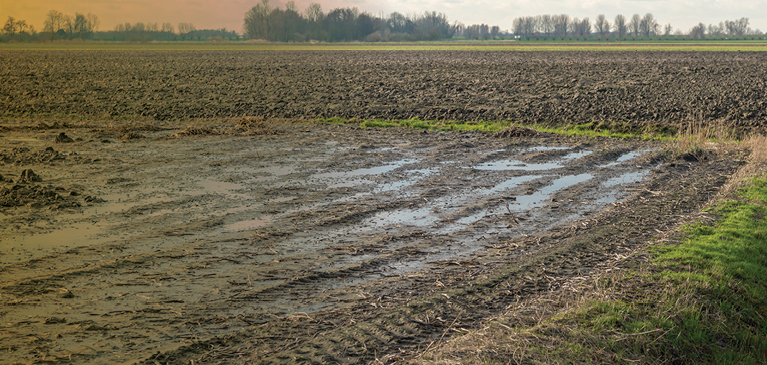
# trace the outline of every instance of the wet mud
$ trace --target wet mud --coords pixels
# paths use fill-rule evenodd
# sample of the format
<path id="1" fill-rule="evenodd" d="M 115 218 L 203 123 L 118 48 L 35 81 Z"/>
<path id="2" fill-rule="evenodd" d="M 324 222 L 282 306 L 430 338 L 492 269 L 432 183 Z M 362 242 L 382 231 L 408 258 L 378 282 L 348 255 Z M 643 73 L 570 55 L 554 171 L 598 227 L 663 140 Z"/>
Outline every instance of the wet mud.
<path id="1" fill-rule="evenodd" d="M 475 132 L 426 132 L 402 129 L 364 129 L 253 118 L 210 126 L 36 128 L 13 126 L 1 130 L 6 146 L 0 153 L 0 338 L 4 362 L 35 363 L 232 363 L 405 361 L 439 340 L 474 327 L 520 298 L 566 287 L 569 282 L 609 268 L 616 257 L 626 256 L 693 213 L 713 196 L 740 164 L 740 155 L 725 151 L 702 158 L 671 158 L 655 142 L 567 137 L 513 131 L 494 134 Z M 32 170 L 40 180 L 20 179 L 25 170 Z M 63 132 L 71 141 L 57 142 Z M 30 194 L 11 195 L 22 189 Z"/>

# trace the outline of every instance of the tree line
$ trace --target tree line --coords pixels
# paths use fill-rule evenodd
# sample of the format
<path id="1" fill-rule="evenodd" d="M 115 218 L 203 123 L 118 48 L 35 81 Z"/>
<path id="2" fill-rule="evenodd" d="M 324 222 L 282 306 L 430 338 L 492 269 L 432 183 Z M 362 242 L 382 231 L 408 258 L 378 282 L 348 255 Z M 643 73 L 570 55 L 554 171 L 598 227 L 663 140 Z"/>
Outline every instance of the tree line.
<path id="1" fill-rule="evenodd" d="M 382 15 L 376 16 L 365 12 L 361 12 L 356 8 L 337 8 L 325 13 L 320 4 L 314 3 L 309 6 L 304 13 L 299 13 L 294 2 L 288 2 L 285 8 L 273 7 L 269 4 L 269 0 L 263 0 L 245 14 L 243 30 L 246 37 L 250 39 L 277 42 L 325 41 L 329 42 L 346 41 L 403 41 L 436 40 L 452 38 L 456 31 L 455 24 L 451 25 L 444 14 L 435 12 L 428 12 L 418 15 L 405 15 L 395 12 L 386 17 Z"/>
<path id="2" fill-rule="evenodd" d="M 100 22 L 98 17 L 93 13 L 68 15 L 53 9 L 46 14 L 43 30 L 38 32 L 24 20 L 17 20 L 10 15 L 3 28 L 3 33 L 0 37 L 0 41 L 40 41 L 63 40 L 129 41 L 134 42 L 188 40 L 206 40 L 210 41 L 239 38 L 236 32 L 223 29 L 198 29 L 191 23 L 178 23 L 177 29 L 170 23 L 146 23 L 142 22 L 117 24 L 113 30 L 99 31 Z"/>
<path id="3" fill-rule="evenodd" d="M 319 3 L 313 3 L 301 13 L 292 0 L 283 8 L 270 5 L 269 0 L 262 0 L 244 14 L 243 35 L 224 29 L 198 29 L 191 23 L 178 23 L 176 27 L 169 23 L 124 23 L 116 25 L 113 30 L 99 31 L 100 19 L 93 13 L 68 15 L 55 10 L 47 12 L 42 31 L 38 32 L 25 21 L 9 16 L 2 29 L 1 41 L 46 41 L 62 39 L 88 39 L 106 41 L 132 41 L 136 42 L 187 40 L 225 40 L 248 39 L 275 42 L 297 42 L 318 41 L 322 42 L 361 41 L 371 42 L 430 41 L 449 39 L 506 39 L 512 37 L 523 40 L 577 40 L 596 39 L 601 40 L 670 39 L 763 39 L 763 32 L 750 28 L 748 17 L 706 25 L 699 23 L 686 33 L 667 24 L 663 25 L 650 13 L 643 15 L 635 14 L 629 18 L 619 14 L 610 20 L 602 13 L 592 22 L 588 17 L 581 19 L 564 14 L 552 15 L 524 16 L 513 19 L 510 31 L 502 31 L 500 27 L 483 24 L 465 25 L 457 21 L 450 23 L 445 14 L 434 11 L 417 14 L 405 14 L 394 12 L 386 16 L 361 12 L 356 8 L 336 8 L 325 13 Z"/>
<path id="4" fill-rule="evenodd" d="M 737 20 L 720 22 L 719 25 L 705 25 L 701 23 L 695 26 L 687 33 L 677 30 L 675 32 L 671 24 L 661 25 L 651 12 L 642 16 L 635 13 L 630 19 L 621 14 L 616 15 L 612 22 L 603 14 L 598 15 L 593 23 L 587 18 L 579 19 L 565 14 L 529 16 L 515 18 L 512 23 L 512 32 L 515 37 L 523 39 L 551 39 L 574 40 L 591 38 L 624 40 L 631 39 L 650 39 L 654 38 L 667 39 L 674 37 L 678 39 L 684 37 L 691 39 L 723 39 L 727 38 L 740 39 L 761 39 L 763 34 L 759 29 L 754 30 L 749 27 L 749 18 L 742 18 Z"/>

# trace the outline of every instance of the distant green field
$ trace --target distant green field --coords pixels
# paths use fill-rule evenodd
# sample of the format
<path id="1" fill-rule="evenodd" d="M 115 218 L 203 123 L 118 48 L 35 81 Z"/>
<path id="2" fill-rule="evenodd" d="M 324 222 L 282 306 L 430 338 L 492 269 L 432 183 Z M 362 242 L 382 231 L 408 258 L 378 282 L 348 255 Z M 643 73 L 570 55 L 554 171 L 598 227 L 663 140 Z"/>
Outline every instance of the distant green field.
<path id="1" fill-rule="evenodd" d="M 234 50 L 257 51 L 320 51 L 324 50 L 373 51 L 396 51 L 411 50 L 426 51 L 430 50 L 443 51 L 613 51 L 767 51 L 767 41 L 711 42 L 648 42 L 644 43 L 626 42 L 599 43 L 589 42 L 550 42 L 542 43 L 507 41 L 474 42 L 468 41 L 451 41 L 449 42 L 401 43 L 333 43 L 311 44 L 307 43 L 285 44 L 234 42 L 211 43 L 207 42 L 171 42 L 127 43 L 123 42 L 107 43 L 84 42 L 80 43 L 20 43 L 0 44 L 0 51 L 7 50 L 174 50 L 227 51 Z"/>

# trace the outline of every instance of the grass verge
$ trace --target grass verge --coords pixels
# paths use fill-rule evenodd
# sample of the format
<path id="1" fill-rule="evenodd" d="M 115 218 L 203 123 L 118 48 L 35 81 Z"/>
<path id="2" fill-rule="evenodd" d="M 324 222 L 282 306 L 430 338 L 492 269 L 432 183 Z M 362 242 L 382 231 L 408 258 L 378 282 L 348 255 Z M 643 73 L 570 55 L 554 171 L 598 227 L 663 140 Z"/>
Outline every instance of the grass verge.
<path id="1" fill-rule="evenodd" d="M 569 40 L 545 41 L 506 41 L 446 41 L 426 42 L 380 43 L 351 42 L 347 43 L 268 43 L 243 41 L 221 42 L 188 41 L 135 43 L 131 42 L 59 41 L 47 43 L 0 43 L 0 51 L 11 50 L 58 50 L 101 51 L 105 50 L 154 51 L 166 50 L 183 51 L 353 51 L 512 51 L 516 52 L 533 51 L 697 51 L 762 52 L 767 51 L 767 41 L 640 41 L 602 42 Z"/>
<path id="2" fill-rule="evenodd" d="M 661 140 L 673 140 L 677 130 L 669 127 L 649 127 L 639 128 L 626 123 L 592 122 L 577 124 L 569 124 L 561 126 L 551 126 L 543 124 L 521 124 L 508 121 L 488 121 L 422 120 L 417 117 L 400 120 L 367 120 L 335 118 L 320 118 L 316 120 L 320 123 L 355 125 L 365 128 L 382 128 L 397 127 L 418 129 L 434 131 L 458 131 L 462 130 L 471 131 L 499 132 L 511 127 L 519 127 L 532 129 L 539 132 L 550 133 L 572 136 L 621 138 L 635 138 Z"/>
<path id="3" fill-rule="evenodd" d="M 707 223 L 688 224 L 671 243 L 653 245 L 648 249 L 654 259 L 623 272 L 599 277 L 587 285 L 582 285 L 580 294 L 567 298 L 539 298 L 527 303 L 521 303 L 488 324 L 484 330 L 460 337 L 415 362 L 468 363 L 671 363 L 694 364 L 767 364 L 767 235 L 767 179 L 762 166 L 760 177 L 747 179 L 730 198 L 707 209 L 708 216 L 717 217 Z"/>

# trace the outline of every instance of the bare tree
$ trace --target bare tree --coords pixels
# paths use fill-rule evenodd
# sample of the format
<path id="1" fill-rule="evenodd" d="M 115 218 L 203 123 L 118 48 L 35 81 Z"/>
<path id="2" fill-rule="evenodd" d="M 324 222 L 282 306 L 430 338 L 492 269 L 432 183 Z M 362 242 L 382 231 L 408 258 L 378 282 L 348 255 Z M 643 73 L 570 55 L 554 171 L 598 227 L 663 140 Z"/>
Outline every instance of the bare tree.
<path id="1" fill-rule="evenodd" d="M 749 18 L 743 18 L 733 21 L 725 21 L 724 24 L 727 31 L 728 35 L 734 36 L 743 35 L 747 34 L 749 30 Z"/>
<path id="2" fill-rule="evenodd" d="M 552 16 L 552 19 L 554 27 L 554 37 L 565 37 L 569 29 L 570 19 L 569 15 L 562 14 L 560 15 L 556 15 Z"/>
<path id="3" fill-rule="evenodd" d="M 546 38 L 552 36 L 555 30 L 555 25 L 554 16 L 550 15 L 542 15 L 539 19 L 539 31 L 545 34 Z"/>
<path id="4" fill-rule="evenodd" d="M 632 36 L 635 38 L 639 35 L 641 23 L 641 16 L 638 14 L 634 14 L 628 24 L 628 28 Z"/>
<path id="5" fill-rule="evenodd" d="M 715 38 L 722 37 L 725 33 L 725 29 L 723 23 L 722 24 L 721 21 L 719 25 L 709 24 L 707 28 L 707 33 L 708 33 L 710 37 Z"/>
<path id="6" fill-rule="evenodd" d="M 613 25 L 613 29 L 616 33 L 616 37 L 621 38 L 625 38 L 627 34 L 628 29 L 625 16 L 619 14 L 615 17 Z"/>
<path id="7" fill-rule="evenodd" d="M 690 32 L 689 37 L 692 39 L 704 39 L 706 34 L 706 27 L 703 23 L 699 23 L 699 24 L 693 27 Z"/>
<path id="8" fill-rule="evenodd" d="M 71 34 L 76 34 L 77 38 L 84 39 L 90 36 L 90 30 L 89 25 L 87 19 L 83 14 L 79 13 L 75 13 L 73 33 Z"/>
<path id="9" fill-rule="evenodd" d="M 46 18 L 44 22 L 44 26 L 43 31 L 46 32 L 54 33 L 61 29 L 65 28 L 65 15 L 57 10 L 50 10 L 46 16 Z"/>
<path id="10" fill-rule="evenodd" d="M 75 26 L 75 18 L 70 15 L 64 15 L 64 27 L 61 29 L 64 29 L 67 35 L 71 36 L 74 32 Z"/>
<path id="11" fill-rule="evenodd" d="M 178 30 L 180 34 L 185 34 L 193 31 L 197 29 L 196 28 L 192 23 L 187 23 L 183 22 L 178 24 Z"/>
<path id="12" fill-rule="evenodd" d="M 596 17 L 594 25 L 595 32 L 600 36 L 604 35 L 605 31 L 609 31 L 609 26 L 607 30 L 605 27 L 606 18 L 604 14 L 601 14 Z"/>
<path id="13" fill-rule="evenodd" d="M 310 4 L 306 11 L 307 17 L 310 21 L 319 23 L 323 20 L 324 16 L 321 6 L 319 3 L 314 3 Z"/>
<path id="14" fill-rule="evenodd" d="M 16 21 L 14 17 L 9 16 L 3 28 L 3 32 L 11 36 L 15 36 L 17 34 L 27 31 L 29 28 L 25 20 Z"/>
<path id="15" fill-rule="evenodd" d="M 262 0 L 261 4 L 256 5 L 245 14 L 244 27 L 244 31 L 247 36 L 252 39 L 269 39 L 269 20 L 272 9 L 269 4 L 269 0 Z M 181 30 L 181 24 L 179 24 L 179 33 L 187 33 Z"/>
<path id="16" fill-rule="evenodd" d="M 86 16 L 87 21 L 88 21 L 90 32 L 97 32 L 100 26 L 100 21 L 97 15 L 96 15 L 92 13 L 88 13 Z"/>
<path id="17" fill-rule="evenodd" d="M 657 21 L 651 13 L 647 13 L 639 22 L 639 30 L 642 35 L 646 37 L 650 37 L 657 34 L 659 29 L 659 25 Z"/>
<path id="18" fill-rule="evenodd" d="M 672 34 L 673 28 L 671 24 L 669 23 L 664 26 L 664 36 L 668 41 L 669 36 Z"/>
<path id="19" fill-rule="evenodd" d="M 167 23 L 163 23 L 161 29 L 162 32 L 172 33 L 174 32 L 174 28 L 172 24 L 165 22 Z"/>
<path id="20" fill-rule="evenodd" d="M 571 35 L 577 38 L 590 36 L 591 31 L 591 24 L 588 17 L 581 20 L 576 17 L 571 20 L 569 30 Z"/>

